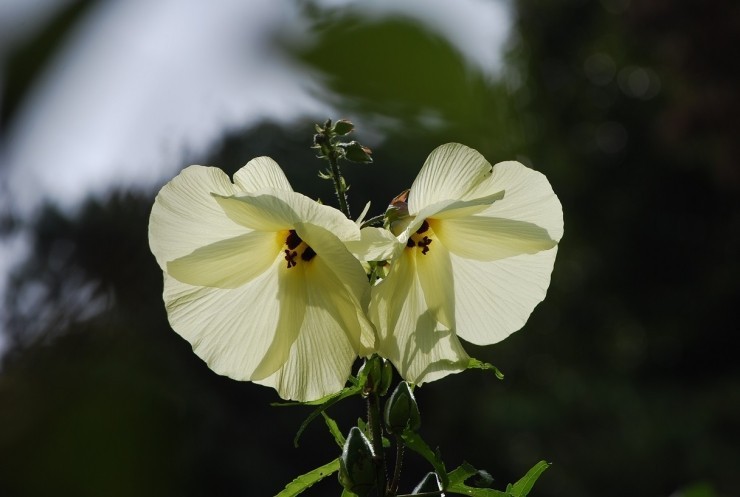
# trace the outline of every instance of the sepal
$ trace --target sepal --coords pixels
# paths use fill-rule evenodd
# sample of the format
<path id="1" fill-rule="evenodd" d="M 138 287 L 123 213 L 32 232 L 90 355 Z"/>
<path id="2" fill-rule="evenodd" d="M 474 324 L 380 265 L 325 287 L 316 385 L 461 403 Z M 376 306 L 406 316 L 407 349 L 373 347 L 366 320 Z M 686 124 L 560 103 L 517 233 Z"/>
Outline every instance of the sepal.
<path id="1" fill-rule="evenodd" d="M 339 481 L 344 488 L 354 493 L 359 497 L 363 497 L 370 494 L 376 483 L 375 455 L 371 444 L 363 432 L 357 427 L 352 427 L 346 439 L 340 459 L 339 476 Z"/>
<path id="2" fill-rule="evenodd" d="M 420 428 L 420 412 L 414 396 L 407 382 L 401 381 L 397 386 L 385 405 L 384 414 L 384 420 L 386 428 L 389 433 L 393 433 L 400 434 L 407 430 L 416 431 Z"/>

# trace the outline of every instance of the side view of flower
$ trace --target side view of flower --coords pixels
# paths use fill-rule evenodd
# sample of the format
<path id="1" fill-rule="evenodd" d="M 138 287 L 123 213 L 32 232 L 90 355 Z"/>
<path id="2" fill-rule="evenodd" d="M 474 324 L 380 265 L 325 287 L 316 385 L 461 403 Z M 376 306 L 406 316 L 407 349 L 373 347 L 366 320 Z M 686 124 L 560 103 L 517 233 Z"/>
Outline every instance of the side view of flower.
<path id="1" fill-rule="evenodd" d="M 360 239 L 359 227 L 337 210 L 293 191 L 280 167 L 269 157 L 255 158 L 234 175 L 234 183 L 220 169 L 191 165 L 161 189 L 154 203 L 149 224 L 149 245 L 164 273 L 164 299 L 171 327 L 192 344 L 194 352 L 216 372 L 238 380 L 247 380 L 275 388 L 282 398 L 304 401 L 314 400 L 343 389 L 355 358 L 369 354 L 375 342 L 374 328 L 366 316 L 369 284 L 361 263 L 345 248 L 344 241 Z"/>
<path id="2" fill-rule="evenodd" d="M 463 145 L 452 143 L 438 147 L 430 154 L 407 194 L 396 199 L 385 216 L 390 233 L 380 228 L 363 228 L 364 245 L 350 243 L 364 260 L 390 259 L 388 274 L 373 287 L 369 313 L 380 337 L 379 354 L 391 360 L 403 378 L 416 385 L 467 369 L 469 359 L 458 338 L 480 345 L 496 343 L 522 327 L 536 305 L 544 299 L 563 230 L 562 207 L 545 176 L 517 162 L 503 162 L 492 167 L 480 153 Z"/>

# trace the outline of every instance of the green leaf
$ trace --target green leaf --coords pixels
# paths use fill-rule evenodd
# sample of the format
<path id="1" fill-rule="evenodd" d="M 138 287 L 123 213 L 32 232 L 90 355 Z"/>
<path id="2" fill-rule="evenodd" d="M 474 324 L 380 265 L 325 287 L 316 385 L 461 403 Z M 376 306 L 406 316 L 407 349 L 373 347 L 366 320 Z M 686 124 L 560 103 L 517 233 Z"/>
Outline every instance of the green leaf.
<path id="1" fill-rule="evenodd" d="M 503 380 L 504 376 L 502 372 L 497 368 L 490 363 L 486 363 L 474 358 L 470 358 L 466 367 L 466 369 L 477 369 L 488 370 L 493 371 L 495 375 L 499 380 Z"/>
<path id="2" fill-rule="evenodd" d="M 314 484 L 329 475 L 339 470 L 339 458 L 338 458 L 330 462 L 298 477 L 291 482 L 278 494 L 274 497 L 292 497 L 300 494 L 309 488 Z"/>
<path id="3" fill-rule="evenodd" d="M 540 461 L 528 471 L 524 477 L 512 485 L 510 492 L 514 497 L 526 497 L 531 490 L 537 480 L 541 475 L 551 464 L 545 461 Z"/>
<path id="4" fill-rule="evenodd" d="M 406 446 L 419 454 L 427 460 L 433 467 L 439 477 L 444 489 L 449 485 L 449 478 L 445 466 L 438 449 L 434 452 L 417 433 L 407 428 L 400 436 Z"/>
<path id="5" fill-rule="evenodd" d="M 350 378 L 349 381 L 354 384 L 346 387 L 340 391 L 312 401 L 307 401 L 301 402 L 297 401 L 281 402 L 274 402 L 269 405 L 276 407 L 308 406 L 315 406 L 322 405 L 337 397 L 343 398 L 360 392 L 357 389 L 358 385 L 354 383 L 355 378 Z M 352 392 L 347 396 L 348 391 Z"/>
<path id="6" fill-rule="evenodd" d="M 541 461 L 528 471 L 526 475 L 514 484 L 507 485 L 506 492 L 488 488 L 478 488 L 469 486 L 465 484 L 466 480 L 477 473 L 477 469 L 465 461 L 461 466 L 449 473 L 449 486 L 445 488 L 445 491 L 451 494 L 465 495 L 473 497 L 526 497 L 533 487 L 539 477 L 551 464 L 544 461 Z"/>
<path id="7" fill-rule="evenodd" d="M 468 463 L 463 461 L 463 464 L 448 474 L 449 480 L 449 485 L 453 485 L 455 484 L 462 483 L 468 478 L 476 473 L 477 469 Z"/>
<path id="8" fill-rule="evenodd" d="M 330 432 L 341 449 L 343 447 L 345 442 L 345 438 L 338 426 L 336 422 L 325 412 L 321 412 L 322 415 L 328 427 Z"/>
<path id="9" fill-rule="evenodd" d="M 445 489 L 446 492 L 451 494 L 466 495 L 474 497 L 513 497 L 509 493 L 487 488 L 479 488 L 466 485 L 465 481 L 472 476 L 476 475 L 478 470 L 465 461 L 461 466 L 449 473 L 449 484 Z"/>
<path id="10" fill-rule="evenodd" d="M 343 491 L 341 495 L 341 497 L 356 497 L 358 496 L 354 493 L 346 489 L 343 489 Z"/>
<path id="11" fill-rule="evenodd" d="M 310 423 L 324 411 L 341 400 L 351 396 L 360 394 L 362 391 L 362 385 L 354 385 L 345 388 L 339 392 L 314 401 L 304 402 L 278 403 L 274 403 L 270 405 L 281 407 L 285 406 L 306 405 L 320 405 L 317 409 L 313 411 L 301 425 L 298 430 L 294 439 L 294 446 L 298 447 L 298 441 L 303 432 Z"/>

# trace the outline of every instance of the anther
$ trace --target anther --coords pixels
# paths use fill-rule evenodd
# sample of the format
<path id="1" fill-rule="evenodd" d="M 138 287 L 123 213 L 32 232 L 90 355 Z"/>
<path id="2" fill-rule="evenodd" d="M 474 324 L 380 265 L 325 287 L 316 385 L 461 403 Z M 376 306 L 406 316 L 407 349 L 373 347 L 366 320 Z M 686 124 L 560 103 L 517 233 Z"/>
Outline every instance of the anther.
<path id="1" fill-rule="evenodd" d="M 429 227 L 427 220 L 424 220 L 422 224 L 416 232 L 417 234 L 421 234 L 427 231 L 428 231 Z"/>
<path id="2" fill-rule="evenodd" d="M 290 230 L 285 242 L 289 249 L 295 249 L 302 241 L 302 240 L 297 234 L 295 230 Z"/>
<path id="3" fill-rule="evenodd" d="M 316 254 L 316 253 L 311 247 L 307 246 L 305 251 L 301 254 L 301 259 L 305 261 L 310 261 Z"/>

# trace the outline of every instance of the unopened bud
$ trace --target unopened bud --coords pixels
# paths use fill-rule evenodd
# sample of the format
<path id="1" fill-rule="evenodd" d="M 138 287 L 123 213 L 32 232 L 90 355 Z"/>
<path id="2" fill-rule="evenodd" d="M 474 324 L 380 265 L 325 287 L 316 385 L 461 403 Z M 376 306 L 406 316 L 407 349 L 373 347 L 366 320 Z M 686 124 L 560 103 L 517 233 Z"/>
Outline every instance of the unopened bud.
<path id="1" fill-rule="evenodd" d="M 369 148 L 363 146 L 355 141 L 353 141 L 348 143 L 339 145 L 344 149 L 344 157 L 350 161 L 360 163 L 372 163 L 371 152 Z"/>
<path id="2" fill-rule="evenodd" d="M 414 431 L 418 430 L 420 426 L 420 413 L 415 398 L 407 382 L 404 381 L 399 383 L 385 405 L 384 414 L 384 422 L 389 433 L 395 433 L 400 434 L 408 428 Z"/>
<path id="3" fill-rule="evenodd" d="M 333 129 L 335 134 L 339 136 L 345 135 L 349 133 L 354 129 L 354 125 L 350 121 L 344 120 L 338 120 L 334 125 Z"/>
<path id="4" fill-rule="evenodd" d="M 374 392 L 381 396 L 385 395 L 389 389 L 392 378 L 392 366 L 390 362 L 376 354 L 365 361 L 358 372 L 358 376 L 364 383 L 363 395 L 365 396 Z"/>
<path id="5" fill-rule="evenodd" d="M 339 481 L 344 488 L 360 497 L 368 496 L 375 486 L 376 471 L 372 444 L 358 427 L 352 427 L 346 439 L 340 460 Z"/>

